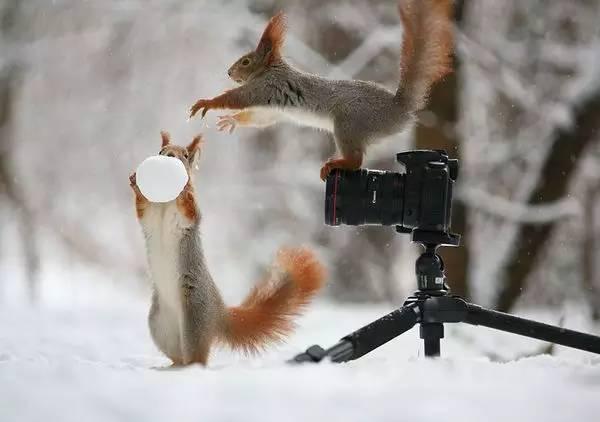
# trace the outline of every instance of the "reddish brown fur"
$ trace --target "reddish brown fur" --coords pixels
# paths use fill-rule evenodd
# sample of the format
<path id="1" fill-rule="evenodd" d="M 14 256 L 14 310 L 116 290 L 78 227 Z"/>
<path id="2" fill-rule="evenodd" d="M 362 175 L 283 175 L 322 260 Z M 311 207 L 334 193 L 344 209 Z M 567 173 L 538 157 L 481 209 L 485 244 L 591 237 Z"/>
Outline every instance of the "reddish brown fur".
<path id="1" fill-rule="evenodd" d="M 199 149 L 203 142 L 203 138 L 202 135 L 196 135 L 191 142 L 186 148 L 191 157 L 195 152 Z"/>
<path id="2" fill-rule="evenodd" d="M 398 95 L 416 99 L 416 108 L 420 109 L 425 105 L 431 86 L 447 74 L 452 71 L 452 55 L 453 37 L 451 21 L 452 7 L 452 0 L 400 0 L 398 7 L 404 32 L 401 56 L 401 84 L 398 90 Z"/>
<path id="3" fill-rule="evenodd" d="M 165 131 L 160 131 L 162 142 L 162 147 L 164 147 L 171 143 L 171 139 L 169 133 Z"/>
<path id="4" fill-rule="evenodd" d="M 266 64 L 270 64 L 275 62 L 281 58 L 281 49 L 285 40 L 285 36 L 287 27 L 286 22 L 286 17 L 283 12 L 279 12 L 270 19 L 262 35 L 256 50 L 256 52 L 264 55 Z"/>
<path id="5" fill-rule="evenodd" d="M 203 118 L 210 109 L 242 109 L 251 105 L 243 101 L 239 96 L 236 89 L 232 89 L 227 91 L 220 95 L 211 99 L 202 99 L 197 101 L 190 109 L 190 117 L 193 117 L 196 113 L 202 109 L 201 115 Z"/>
<path id="6" fill-rule="evenodd" d="M 352 157 L 344 157 L 336 159 L 331 159 L 326 162 L 321 169 L 320 176 L 322 180 L 326 180 L 326 179 L 330 172 L 334 169 L 356 170 L 361 167 L 363 159 L 363 154 L 357 154 Z"/>
<path id="7" fill-rule="evenodd" d="M 136 183 L 136 174 L 134 173 L 129 177 L 131 187 L 134 192 L 135 196 L 135 200 L 136 212 L 137 218 L 139 219 L 143 218 L 144 212 L 148 205 L 149 205 L 149 201 L 144 197 Z"/>
<path id="8" fill-rule="evenodd" d="M 179 195 L 176 200 L 176 202 L 179 212 L 187 218 L 192 221 L 196 221 L 198 217 L 198 210 L 192 185 L 188 182 L 183 191 Z"/>
<path id="9" fill-rule="evenodd" d="M 240 349 L 247 353 L 256 353 L 269 344 L 279 342 L 294 329 L 293 318 L 301 313 L 303 309 L 322 286 L 324 278 L 324 269 L 310 250 L 301 248 L 299 249 L 283 249 L 278 255 L 276 262 L 283 273 L 275 277 L 263 281 L 256 285 L 248 296 L 240 306 L 229 308 L 226 320 L 225 342 L 235 349 Z"/>

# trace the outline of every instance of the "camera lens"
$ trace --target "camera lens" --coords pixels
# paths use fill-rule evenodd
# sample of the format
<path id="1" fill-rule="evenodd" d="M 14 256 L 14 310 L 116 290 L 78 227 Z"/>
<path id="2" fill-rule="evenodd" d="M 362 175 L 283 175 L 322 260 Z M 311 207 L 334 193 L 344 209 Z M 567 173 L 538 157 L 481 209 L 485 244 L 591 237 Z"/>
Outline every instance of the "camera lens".
<path id="1" fill-rule="evenodd" d="M 362 169 L 357 171 L 335 170 L 326 179 L 325 224 L 334 226 L 342 224 L 353 225 L 373 224 L 382 225 L 403 225 L 403 200 L 405 175 L 401 173 Z"/>

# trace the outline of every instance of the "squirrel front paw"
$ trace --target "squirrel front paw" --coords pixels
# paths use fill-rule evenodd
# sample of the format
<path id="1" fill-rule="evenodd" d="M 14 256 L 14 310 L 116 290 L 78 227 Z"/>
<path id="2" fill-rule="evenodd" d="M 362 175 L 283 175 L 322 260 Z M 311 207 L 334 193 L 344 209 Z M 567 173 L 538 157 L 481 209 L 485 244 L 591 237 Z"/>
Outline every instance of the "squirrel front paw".
<path id="1" fill-rule="evenodd" d="M 238 122 L 234 114 L 227 115 L 223 115 L 218 117 L 217 126 L 218 131 L 228 131 L 230 134 L 233 133 L 237 126 Z"/>
<path id="2" fill-rule="evenodd" d="M 190 109 L 190 118 L 194 116 L 198 111 L 202 110 L 201 115 L 202 119 L 211 108 L 212 103 L 211 100 L 201 99 L 200 98 Z"/>
<path id="3" fill-rule="evenodd" d="M 134 171 L 129 177 L 129 182 L 130 186 L 136 194 L 139 193 L 140 193 L 139 186 L 138 188 L 136 178 L 136 174 Z"/>

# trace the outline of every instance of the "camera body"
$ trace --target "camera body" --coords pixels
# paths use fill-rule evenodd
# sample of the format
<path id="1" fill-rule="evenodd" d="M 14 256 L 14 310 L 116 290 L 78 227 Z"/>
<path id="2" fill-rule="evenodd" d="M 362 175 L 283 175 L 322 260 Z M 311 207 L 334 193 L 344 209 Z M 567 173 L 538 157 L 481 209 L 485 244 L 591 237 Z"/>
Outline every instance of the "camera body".
<path id="1" fill-rule="evenodd" d="M 396 154 L 397 161 L 405 166 L 405 178 L 403 222 L 400 226 L 407 232 L 417 227 L 422 230 L 448 232 L 451 222 L 451 210 L 453 185 L 458 176 L 458 160 L 449 159 L 445 151 L 433 150 L 415 150 Z"/>
<path id="2" fill-rule="evenodd" d="M 325 208 L 325 223 L 329 225 L 361 225 L 365 224 L 396 225 L 399 232 L 409 233 L 417 229 L 421 232 L 449 233 L 450 223 L 453 185 L 458 176 L 458 160 L 450 159 L 444 150 L 414 150 L 396 154 L 396 159 L 404 167 L 404 172 L 393 172 L 363 169 L 355 171 L 336 170 L 327 177 Z"/>

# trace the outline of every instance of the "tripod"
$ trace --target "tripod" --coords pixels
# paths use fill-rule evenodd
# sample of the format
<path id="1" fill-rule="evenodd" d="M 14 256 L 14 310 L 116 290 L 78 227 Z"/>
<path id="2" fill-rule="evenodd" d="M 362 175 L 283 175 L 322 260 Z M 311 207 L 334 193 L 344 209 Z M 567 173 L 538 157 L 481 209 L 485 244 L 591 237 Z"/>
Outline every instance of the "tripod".
<path id="1" fill-rule="evenodd" d="M 307 362 L 318 362 L 328 357 L 334 362 L 343 362 L 359 358 L 409 330 L 418 323 L 420 327 L 420 337 L 424 342 L 424 354 L 428 357 L 440 357 L 440 341 L 444 336 L 444 323 L 455 323 L 462 322 L 473 325 L 478 325 L 595 353 L 600 354 L 600 337 L 541 323 L 488 309 L 465 301 L 460 297 L 450 294 L 446 281 L 443 262 L 436 249 L 441 246 L 458 246 L 459 236 L 449 233 L 418 230 L 412 231 L 412 240 L 424 246 L 425 250 L 416 261 L 416 271 L 418 290 L 406 300 L 402 307 L 344 337 L 335 345 L 327 349 L 315 345 L 293 358 L 290 362 L 298 363 Z M 397 227 L 397 231 L 404 231 L 401 227 Z"/>

